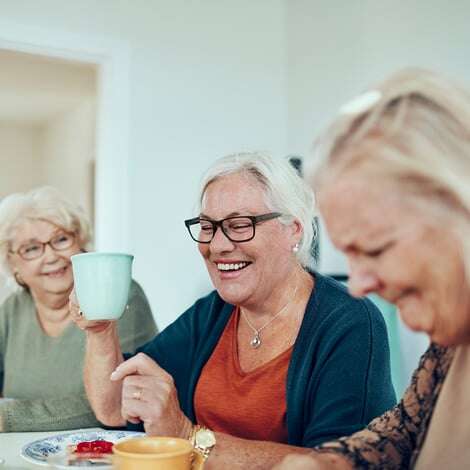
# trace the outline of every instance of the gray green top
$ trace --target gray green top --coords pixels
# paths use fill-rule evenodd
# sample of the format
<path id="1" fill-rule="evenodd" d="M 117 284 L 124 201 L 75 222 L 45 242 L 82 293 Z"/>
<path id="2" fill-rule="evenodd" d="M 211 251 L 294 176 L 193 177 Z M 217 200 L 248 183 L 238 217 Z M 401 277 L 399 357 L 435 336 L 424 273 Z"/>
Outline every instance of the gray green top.
<path id="1" fill-rule="evenodd" d="M 39 324 L 33 299 L 27 289 L 10 295 L 0 307 L 0 388 L 2 396 L 13 400 L 0 400 L 0 409 L 3 431 L 12 432 L 17 431 L 60 430 L 94 426 L 98 424 L 85 395 L 82 375 L 85 346 L 85 333 L 73 324 L 68 325 L 60 337 L 51 337 L 45 334 Z M 133 351 L 156 335 L 157 329 L 146 297 L 141 287 L 133 281 L 130 293 L 129 308 L 118 321 L 118 328 L 122 351 Z"/>

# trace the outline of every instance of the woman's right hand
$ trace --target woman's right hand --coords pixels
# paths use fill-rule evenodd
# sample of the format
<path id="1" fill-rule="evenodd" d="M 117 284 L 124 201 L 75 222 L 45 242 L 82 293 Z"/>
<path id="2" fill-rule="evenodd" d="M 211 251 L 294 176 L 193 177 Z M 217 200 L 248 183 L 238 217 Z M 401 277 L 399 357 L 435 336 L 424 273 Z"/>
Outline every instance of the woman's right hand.
<path id="1" fill-rule="evenodd" d="M 74 288 L 69 297 L 69 309 L 72 321 L 81 329 L 89 333 L 101 333 L 111 328 L 115 321 L 107 320 L 87 320 L 80 309 Z"/>

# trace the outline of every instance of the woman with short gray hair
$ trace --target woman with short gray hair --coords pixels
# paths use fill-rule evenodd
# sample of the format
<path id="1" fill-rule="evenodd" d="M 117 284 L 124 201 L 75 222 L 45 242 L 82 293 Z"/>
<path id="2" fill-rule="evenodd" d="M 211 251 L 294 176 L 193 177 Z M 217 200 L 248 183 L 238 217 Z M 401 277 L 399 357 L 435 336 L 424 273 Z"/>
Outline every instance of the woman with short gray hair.
<path id="1" fill-rule="evenodd" d="M 0 266 L 5 277 L 17 283 L 17 289 L 0 307 L 0 397 L 0 432 L 66 429 L 94 426 L 98 424 L 85 396 L 82 378 L 84 335 L 71 325 L 68 297 L 73 287 L 73 279 L 70 256 L 91 249 L 91 229 L 84 212 L 52 187 L 42 187 L 29 192 L 12 194 L 0 202 Z M 124 348 L 137 347 L 156 335 L 156 327 L 146 297 L 139 285 L 133 281 L 129 302 L 129 309 L 119 321 L 120 340 Z"/>
<path id="2" fill-rule="evenodd" d="M 124 361 L 112 323 L 98 335 L 93 332 L 93 323 L 81 318 L 75 305 L 75 320 L 88 334 L 85 373 L 88 397 L 99 420 L 110 426 L 121 426 L 128 422 L 141 424 L 148 435 L 188 437 L 207 460 L 208 468 L 253 468 L 267 468 L 288 452 L 307 448 L 359 427 L 370 417 L 375 416 L 394 403 L 395 398 L 390 376 L 389 352 L 385 325 L 380 313 L 369 300 L 354 300 L 342 285 L 309 269 L 313 227 L 313 193 L 287 162 L 261 154 L 247 153 L 229 156 L 215 162 L 203 178 L 198 216 L 184 221 L 190 237 L 196 242 L 215 288 L 213 292 L 198 301 L 157 337 Z M 95 367 L 92 359 L 97 356 L 107 359 Z"/>
<path id="3" fill-rule="evenodd" d="M 199 211 L 202 207 L 206 190 L 210 183 L 226 175 L 240 173 L 252 176 L 263 186 L 267 204 L 270 209 L 275 210 L 283 214 L 278 220 L 283 224 L 288 225 L 297 219 L 302 227 L 302 234 L 295 255 L 299 262 L 305 269 L 312 266 L 312 261 L 311 249 L 317 235 L 313 222 L 315 215 L 315 211 L 312 192 L 308 186 L 300 179 L 286 159 L 277 160 L 264 153 L 241 153 L 226 156 L 220 159 L 207 171 L 202 180 L 200 192 L 200 204 Z"/>

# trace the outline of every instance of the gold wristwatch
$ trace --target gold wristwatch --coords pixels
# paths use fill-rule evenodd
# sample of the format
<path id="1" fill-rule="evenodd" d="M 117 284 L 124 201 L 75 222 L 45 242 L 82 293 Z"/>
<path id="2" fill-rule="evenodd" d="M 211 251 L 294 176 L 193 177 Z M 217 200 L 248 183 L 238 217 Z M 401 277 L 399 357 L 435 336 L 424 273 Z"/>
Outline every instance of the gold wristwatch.
<path id="1" fill-rule="evenodd" d="M 210 453 L 215 446 L 216 442 L 215 434 L 209 429 L 199 425 L 195 425 L 193 428 L 189 439 L 194 448 L 203 456 L 204 460 L 208 458 Z"/>

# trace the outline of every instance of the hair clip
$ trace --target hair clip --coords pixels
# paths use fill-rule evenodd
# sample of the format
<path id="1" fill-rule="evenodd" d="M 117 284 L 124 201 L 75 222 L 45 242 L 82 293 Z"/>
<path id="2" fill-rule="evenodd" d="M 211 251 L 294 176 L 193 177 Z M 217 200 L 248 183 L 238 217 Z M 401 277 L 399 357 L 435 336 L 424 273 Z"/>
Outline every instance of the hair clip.
<path id="1" fill-rule="evenodd" d="M 381 91 L 375 90 L 370 90 L 356 97 L 344 105 L 340 107 L 339 113 L 348 115 L 359 114 L 363 113 L 368 110 L 373 106 L 381 99 L 382 95 Z"/>

